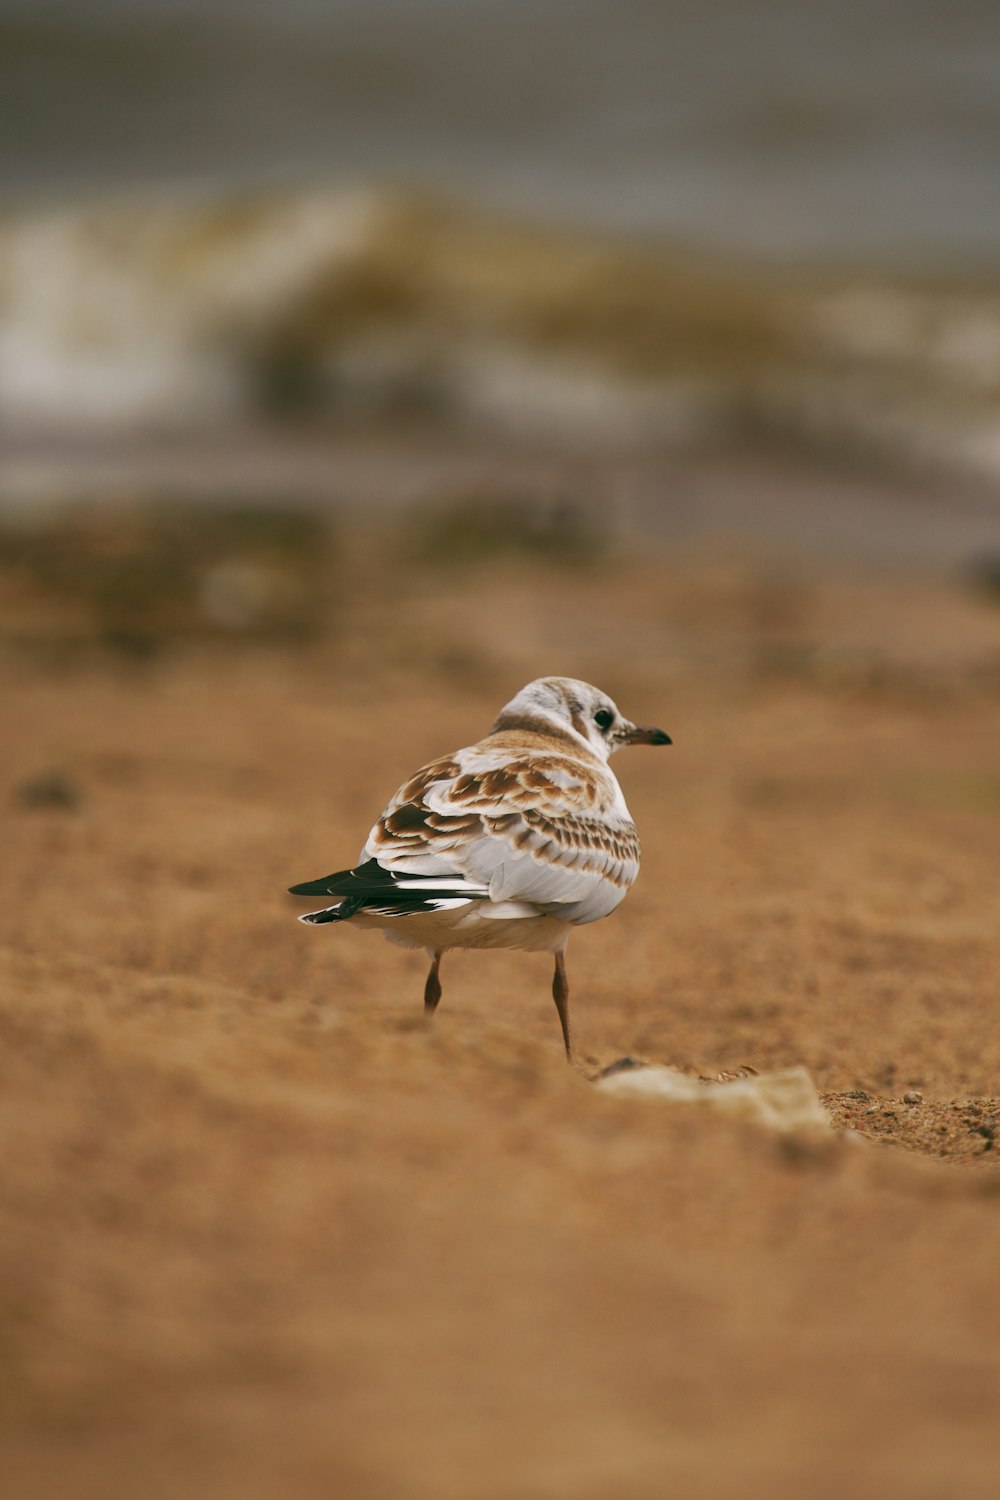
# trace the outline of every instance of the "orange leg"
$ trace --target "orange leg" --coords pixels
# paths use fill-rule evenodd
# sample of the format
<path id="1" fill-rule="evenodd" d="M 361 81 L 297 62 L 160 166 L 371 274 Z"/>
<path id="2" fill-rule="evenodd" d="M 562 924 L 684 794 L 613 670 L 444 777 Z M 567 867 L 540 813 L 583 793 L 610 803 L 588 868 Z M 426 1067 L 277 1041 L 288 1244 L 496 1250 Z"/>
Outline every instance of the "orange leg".
<path id="1" fill-rule="evenodd" d="M 425 1014 L 432 1016 L 441 998 L 442 989 L 439 977 L 439 967 L 442 954 L 438 950 L 434 955 L 432 964 L 426 980 L 424 994 L 424 1006 Z"/>
<path id="2" fill-rule="evenodd" d="M 569 991 L 564 954 L 560 952 L 555 955 L 555 967 L 552 990 L 561 1026 L 567 1060 L 572 1061 L 572 1048 L 568 1009 Z"/>

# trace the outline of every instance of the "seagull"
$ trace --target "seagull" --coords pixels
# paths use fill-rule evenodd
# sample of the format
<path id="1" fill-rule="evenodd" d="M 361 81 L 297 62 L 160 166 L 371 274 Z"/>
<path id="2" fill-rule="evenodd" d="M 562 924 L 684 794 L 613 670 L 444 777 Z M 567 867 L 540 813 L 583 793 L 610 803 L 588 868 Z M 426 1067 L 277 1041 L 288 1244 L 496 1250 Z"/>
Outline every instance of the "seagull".
<path id="1" fill-rule="evenodd" d="M 672 744 L 664 730 L 630 723 L 607 695 L 585 682 L 563 677 L 542 677 L 527 684 L 504 706 L 485 739 L 421 767 L 397 791 L 372 827 L 356 867 L 290 887 L 292 896 L 334 897 L 336 902 L 298 917 L 307 924 L 345 923 L 380 928 L 395 944 L 426 949 L 432 961 L 424 989 L 425 1014 L 432 1017 L 442 996 L 439 968 L 444 951 L 455 948 L 505 948 L 552 953 L 555 965 L 552 989 L 568 1060 L 572 1060 L 565 953 L 570 929 L 606 917 L 620 904 L 638 875 L 640 848 L 636 829 L 608 758 L 622 746 Z"/>

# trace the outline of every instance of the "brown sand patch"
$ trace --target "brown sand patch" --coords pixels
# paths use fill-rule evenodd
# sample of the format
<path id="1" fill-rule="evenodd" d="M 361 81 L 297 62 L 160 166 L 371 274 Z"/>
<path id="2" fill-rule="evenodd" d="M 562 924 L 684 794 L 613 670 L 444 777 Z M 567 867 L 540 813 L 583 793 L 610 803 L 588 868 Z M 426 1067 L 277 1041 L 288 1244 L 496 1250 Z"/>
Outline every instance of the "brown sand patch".
<path id="1" fill-rule="evenodd" d="M 625 564 L 566 574 L 506 562 L 441 582 L 396 573 L 368 550 L 342 575 L 335 619 L 309 648 L 168 643 L 143 667 L 90 647 L 67 665 L 5 647 L 0 894 L 0 1116 L 2 1127 L 0 1363 L 7 1495 L 81 1497 L 501 1497 L 985 1496 L 995 1495 L 1000 1393 L 1000 1197 L 997 895 L 1000 616 L 987 602 L 938 584 L 805 576 L 773 581 L 748 566 Z M 420 763 L 478 736 L 516 686 L 544 671 L 587 676 L 676 738 L 673 750 L 624 752 L 616 762 L 644 842 L 643 876 L 619 914 L 575 936 L 568 959 L 581 1071 L 563 1063 L 545 958 L 496 954 L 449 957 L 435 1027 L 421 1023 L 422 962 L 367 933 L 302 929 L 283 887 L 352 859 L 387 795 Z M 596 1093 L 586 1079 L 624 1053 L 705 1075 L 806 1065 L 845 1135 L 804 1144 Z M 59 774 L 76 792 L 64 803 L 18 795 L 31 778 Z"/>

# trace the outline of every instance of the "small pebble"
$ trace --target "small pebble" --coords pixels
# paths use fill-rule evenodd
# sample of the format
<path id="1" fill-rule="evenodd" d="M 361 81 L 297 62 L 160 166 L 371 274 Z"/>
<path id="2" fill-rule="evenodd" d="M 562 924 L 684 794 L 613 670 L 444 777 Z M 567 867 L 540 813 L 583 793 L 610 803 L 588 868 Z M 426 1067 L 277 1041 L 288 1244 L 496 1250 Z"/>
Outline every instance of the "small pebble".
<path id="1" fill-rule="evenodd" d="M 72 777 L 60 771 L 45 771 L 28 778 L 16 787 L 14 795 L 22 807 L 32 810 L 49 810 L 76 811 L 81 803 L 81 789 Z"/>
<path id="2" fill-rule="evenodd" d="M 617 1073 L 643 1067 L 643 1065 L 639 1059 L 627 1055 L 618 1059 L 601 1070 L 599 1077 L 604 1078 L 613 1076 Z"/>
<path id="3" fill-rule="evenodd" d="M 909 1091 L 903 1095 L 903 1102 L 907 1104 L 919 1104 L 923 1102 L 923 1094 L 918 1091 Z"/>

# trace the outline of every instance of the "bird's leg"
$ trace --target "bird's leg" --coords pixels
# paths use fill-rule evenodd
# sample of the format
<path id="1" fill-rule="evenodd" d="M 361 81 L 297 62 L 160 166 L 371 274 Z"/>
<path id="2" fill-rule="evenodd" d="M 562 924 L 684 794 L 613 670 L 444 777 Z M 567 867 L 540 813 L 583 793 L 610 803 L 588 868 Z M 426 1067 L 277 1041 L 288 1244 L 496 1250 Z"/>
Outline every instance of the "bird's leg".
<path id="1" fill-rule="evenodd" d="M 425 1013 L 428 1017 L 432 1016 L 441 998 L 442 990 L 439 975 L 439 966 L 442 955 L 441 951 L 434 951 L 432 964 L 426 980 L 424 994 L 424 1007 Z"/>
<path id="2" fill-rule="evenodd" d="M 564 955 L 561 951 L 556 953 L 552 991 L 561 1026 L 567 1060 L 572 1062 L 572 1049 L 568 1010 L 569 990 Z"/>

